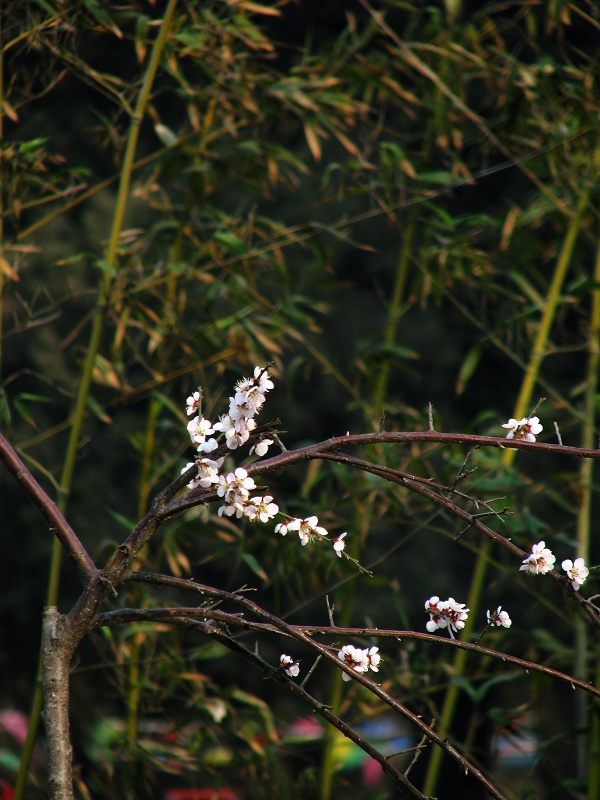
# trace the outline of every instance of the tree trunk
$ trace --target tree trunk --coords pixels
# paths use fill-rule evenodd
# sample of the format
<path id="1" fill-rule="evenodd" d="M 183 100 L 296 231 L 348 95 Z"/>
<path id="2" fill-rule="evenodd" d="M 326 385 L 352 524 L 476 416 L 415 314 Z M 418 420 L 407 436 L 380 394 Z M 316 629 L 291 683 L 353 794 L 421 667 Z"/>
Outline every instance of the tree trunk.
<path id="1" fill-rule="evenodd" d="M 50 607 L 45 610 L 42 637 L 42 664 L 44 707 L 43 715 L 47 744 L 48 772 L 48 795 L 50 800 L 73 800 L 72 765 L 72 747 L 70 737 L 69 712 L 69 666 L 73 651 L 73 640 L 68 619 L 59 613 L 56 607 Z"/>

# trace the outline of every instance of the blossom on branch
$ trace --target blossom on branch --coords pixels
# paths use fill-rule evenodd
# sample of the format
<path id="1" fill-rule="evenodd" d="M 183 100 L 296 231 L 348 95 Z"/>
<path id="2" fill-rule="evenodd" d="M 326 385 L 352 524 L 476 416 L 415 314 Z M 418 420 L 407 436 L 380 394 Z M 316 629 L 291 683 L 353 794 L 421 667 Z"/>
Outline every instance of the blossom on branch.
<path id="1" fill-rule="evenodd" d="M 494 626 L 502 626 L 508 628 L 511 626 L 512 622 L 507 612 L 502 610 L 501 606 L 498 606 L 496 610 L 491 612 L 488 609 L 487 614 L 487 620 L 489 625 Z"/>
<path id="2" fill-rule="evenodd" d="M 200 488 L 209 488 L 213 485 L 219 483 L 219 476 L 218 472 L 223 462 L 222 458 L 215 461 L 207 458 L 202 458 L 189 463 L 182 469 L 181 474 L 185 472 L 195 464 L 198 471 L 197 476 L 193 478 L 191 482 L 187 485 L 189 489 Z"/>
<path id="3" fill-rule="evenodd" d="M 252 521 L 265 523 L 276 516 L 279 511 L 279 506 L 273 502 L 272 496 L 266 496 L 262 497 L 254 497 L 250 499 L 244 510 L 244 514 Z"/>
<path id="4" fill-rule="evenodd" d="M 260 438 L 250 449 L 250 454 L 256 453 L 256 455 L 260 457 L 264 456 L 267 452 L 269 447 L 274 443 L 274 440 L 267 438 Z"/>
<path id="5" fill-rule="evenodd" d="M 218 509 L 218 515 L 234 516 L 234 514 L 239 518 L 244 514 L 244 510 L 249 500 L 250 491 L 256 488 L 253 478 L 248 475 L 246 470 L 240 467 L 225 476 L 219 476 L 219 481 L 217 491 L 217 495 L 224 498 L 224 505 Z"/>
<path id="6" fill-rule="evenodd" d="M 356 672 L 361 673 L 367 672 L 370 668 L 373 672 L 378 672 L 381 659 L 378 646 L 365 649 L 358 648 L 352 645 L 346 645 L 338 652 L 338 658 L 351 668 Z M 351 676 L 347 673 L 343 671 L 342 675 L 343 681 L 351 681 Z"/>
<path id="7" fill-rule="evenodd" d="M 589 574 L 589 570 L 585 565 L 584 558 L 578 557 L 574 562 L 569 559 L 564 560 L 561 566 L 566 572 L 571 582 L 572 587 L 576 592 L 585 581 Z"/>
<path id="8" fill-rule="evenodd" d="M 454 638 L 454 632 L 464 628 L 468 615 L 469 609 L 462 603 L 458 603 L 451 597 L 444 601 L 440 600 L 439 596 L 433 596 L 425 602 L 425 609 L 430 615 L 430 619 L 425 626 L 429 633 L 433 633 L 440 628 L 447 628 L 451 637 Z"/>
<path id="9" fill-rule="evenodd" d="M 202 395 L 200 391 L 196 391 L 186 399 L 186 412 L 188 416 L 195 414 L 199 410 L 201 403 Z"/>
<path id="10" fill-rule="evenodd" d="M 545 574 L 554 568 L 554 564 L 556 559 L 551 550 L 545 547 L 545 542 L 541 541 L 533 545 L 531 555 L 524 559 L 519 571 L 524 571 L 530 574 Z"/>
<path id="11" fill-rule="evenodd" d="M 187 428 L 193 443 L 203 444 L 206 440 L 206 436 L 215 432 L 211 422 L 203 417 L 199 416 L 196 416 L 188 423 Z"/>
<path id="12" fill-rule="evenodd" d="M 327 536 L 328 532 L 325 528 L 318 526 L 318 517 L 313 515 L 303 520 L 296 518 L 285 524 L 285 533 L 281 530 L 280 526 L 275 527 L 284 535 L 289 531 L 297 530 L 302 546 L 306 545 L 311 541 L 317 540 L 320 536 Z"/>
<path id="13" fill-rule="evenodd" d="M 505 438 L 532 442 L 536 442 L 536 436 L 543 430 L 543 426 L 541 425 L 537 416 L 528 418 L 524 418 L 518 421 L 512 418 L 507 421 L 509 422 L 501 426 L 509 430 Z"/>
<path id="14" fill-rule="evenodd" d="M 337 537 L 333 540 L 332 545 L 335 552 L 338 557 L 342 558 L 342 552 L 344 549 L 346 544 L 344 539 L 347 535 L 347 532 L 343 532 Z"/>
<path id="15" fill-rule="evenodd" d="M 300 669 L 299 667 L 299 663 L 295 661 L 292 657 L 286 654 L 281 654 L 280 659 L 280 668 L 285 670 L 286 673 L 291 677 L 298 677 Z"/>

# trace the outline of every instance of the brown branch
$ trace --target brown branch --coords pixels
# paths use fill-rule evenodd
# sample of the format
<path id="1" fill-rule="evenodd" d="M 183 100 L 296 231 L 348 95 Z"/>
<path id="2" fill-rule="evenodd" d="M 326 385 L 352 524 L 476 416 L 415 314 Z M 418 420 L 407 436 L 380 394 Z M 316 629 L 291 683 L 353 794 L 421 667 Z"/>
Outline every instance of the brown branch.
<path id="1" fill-rule="evenodd" d="M 399 471 L 386 467 L 382 467 L 346 454 L 334 453 L 321 453 L 314 457 L 338 462 L 379 476 L 391 482 L 399 484 L 424 497 L 434 504 L 443 508 L 454 516 L 463 520 L 471 527 L 482 533 L 494 543 L 499 545 L 522 561 L 528 554 L 509 539 L 498 533 L 481 521 L 481 514 L 473 514 L 463 509 L 446 496 L 437 493 L 426 487 L 422 481 L 415 481 L 413 477 Z M 600 615 L 594 605 L 573 589 L 569 579 L 552 569 L 547 574 L 561 585 L 568 596 L 578 603 L 591 622 L 600 628 Z"/>
<path id="2" fill-rule="evenodd" d="M 287 450 L 271 458 L 262 460 L 246 467 L 248 474 L 253 477 L 273 473 L 294 464 L 309 460 L 323 458 L 323 454 L 346 449 L 350 447 L 361 447 L 377 444 L 408 444 L 418 442 L 432 444 L 463 445 L 506 449 L 506 447 L 539 453 L 543 452 L 579 458 L 600 459 L 600 450 L 595 450 L 541 442 L 509 441 L 505 438 L 430 431 L 416 432 L 381 432 L 333 437 L 325 441 L 295 450 Z M 166 520 L 190 508 L 216 499 L 216 492 L 211 490 L 195 489 L 167 504 L 160 514 L 161 520 Z"/>
<path id="3" fill-rule="evenodd" d="M 84 582 L 88 580 L 98 573 L 97 567 L 76 534 L 50 497 L 36 480 L 5 436 L 0 431 L 0 459 L 22 487 L 43 516 L 50 525 L 50 529 L 57 538 L 78 570 Z"/>
<path id="4" fill-rule="evenodd" d="M 600 689 L 591 684 L 549 667 L 476 644 L 432 634 L 401 630 L 328 626 L 290 625 L 293 630 L 310 636 L 321 635 L 335 638 L 342 637 L 371 637 L 415 640 L 464 650 L 517 666 L 527 672 L 538 672 L 569 684 L 573 689 L 578 688 L 600 699 Z M 281 630 L 270 623 L 255 622 L 247 619 L 241 614 L 234 614 L 216 609 L 212 606 L 197 607 L 138 609 L 124 608 L 98 614 L 93 618 L 90 630 L 96 630 L 105 626 L 143 622 L 153 622 L 168 623 L 177 618 L 192 618 L 199 617 L 232 626 L 238 626 L 251 631 L 282 634 Z M 182 588 L 204 594 L 205 587 L 194 582 Z"/>
<path id="5" fill-rule="evenodd" d="M 370 756 L 379 762 L 383 770 L 399 787 L 403 788 L 419 800 L 428 800 L 410 781 L 406 776 L 394 767 L 386 757 L 359 734 L 331 711 L 331 709 L 314 698 L 300 685 L 289 679 L 279 667 L 273 667 L 255 653 L 246 648 L 237 641 L 222 631 L 207 623 L 185 617 L 175 617 L 170 620 L 171 624 L 202 632 L 219 642 L 233 652 L 243 657 L 257 667 L 265 674 L 277 682 L 317 713 Z M 346 671 L 356 674 L 343 664 Z M 503 800 L 502 795 L 495 795 L 499 800 Z"/>
<path id="6" fill-rule="evenodd" d="M 507 800 L 481 771 L 470 762 L 444 738 L 440 736 L 419 717 L 397 701 L 377 684 L 349 668 L 331 652 L 329 648 L 315 641 L 301 629 L 287 623 L 266 611 L 251 601 L 234 593 L 219 590 L 182 579 L 151 573 L 132 571 L 124 576 L 124 580 L 138 581 L 158 585 L 190 589 L 204 596 L 230 601 L 240 605 L 278 630 L 303 643 L 346 672 L 355 680 L 364 686 L 391 708 L 406 718 L 431 741 L 439 746 L 460 764 L 463 769 L 471 773 L 488 791 L 497 800 Z"/>

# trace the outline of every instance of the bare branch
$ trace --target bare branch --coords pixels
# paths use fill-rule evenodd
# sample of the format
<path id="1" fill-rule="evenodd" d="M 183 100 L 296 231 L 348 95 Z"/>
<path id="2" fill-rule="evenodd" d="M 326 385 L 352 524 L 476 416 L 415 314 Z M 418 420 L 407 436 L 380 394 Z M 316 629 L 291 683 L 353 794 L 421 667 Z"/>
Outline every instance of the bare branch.
<path id="1" fill-rule="evenodd" d="M 82 579 L 86 581 L 98 573 L 97 567 L 76 534 L 50 497 L 36 480 L 5 436 L 0 431 L 0 459 L 22 487 L 43 516 L 50 525 L 50 529 L 58 539 L 68 555 L 75 565 Z"/>
<path id="2" fill-rule="evenodd" d="M 343 662 L 327 647 L 315 641 L 300 628 L 290 625 L 279 618 L 267 612 L 251 601 L 236 594 L 214 589 L 210 587 L 167 576 L 132 571 L 124 578 L 159 585 L 168 585 L 181 588 L 191 588 L 204 596 L 230 600 L 241 605 L 280 631 L 305 644 L 331 662 L 338 668 L 348 673 L 352 678 L 366 687 L 375 695 L 391 708 L 406 718 L 431 741 L 439 746 L 460 764 L 462 768 L 469 772 L 486 787 L 491 796 L 499 800 L 506 800 L 503 794 L 470 762 L 446 740 L 426 725 L 420 717 L 398 702 L 378 685 L 353 670 Z"/>
<path id="3" fill-rule="evenodd" d="M 391 629 L 298 625 L 289 625 L 291 631 L 311 636 L 320 635 L 329 637 L 336 641 L 341 637 L 365 637 L 392 638 L 396 640 L 414 640 L 468 651 L 509 664 L 517 666 L 527 672 L 541 673 L 600 698 L 600 688 L 552 668 L 476 644 L 433 634 Z M 217 610 L 212 606 L 200 607 L 183 607 L 144 609 L 125 608 L 99 614 L 94 617 L 90 630 L 95 630 L 108 625 L 148 622 L 168 623 L 177 618 L 200 618 L 259 632 L 282 634 L 282 630 L 272 624 L 251 621 L 241 614 L 234 614 Z M 173 585 L 173 581 L 181 581 L 185 584 L 179 588 L 205 594 L 207 587 L 185 579 L 174 579 L 169 576 L 152 576 L 156 578 L 165 578 L 166 585 Z M 215 595 L 229 595 L 225 599 L 245 605 L 244 599 L 236 595 L 237 601 L 231 600 L 231 594 L 212 588 Z M 142 582 L 149 573 L 136 573 L 130 577 L 135 581 L 140 574 Z M 153 580 L 148 582 L 161 583 Z M 289 633 L 285 635 L 296 637 Z"/>

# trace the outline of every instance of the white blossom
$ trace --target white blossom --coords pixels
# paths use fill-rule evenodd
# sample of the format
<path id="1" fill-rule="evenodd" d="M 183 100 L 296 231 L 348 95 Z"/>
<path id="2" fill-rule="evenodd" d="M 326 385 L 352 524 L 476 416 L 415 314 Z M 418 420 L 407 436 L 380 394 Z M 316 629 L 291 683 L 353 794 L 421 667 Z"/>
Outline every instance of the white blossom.
<path id="1" fill-rule="evenodd" d="M 464 604 L 456 602 L 452 597 L 448 599 L 446 612 L 448 620 L 448 624 L 450 631 L 456 632 L 464 627 L 468 616 L 469 609 Z"/>
<path id="2" fill-rule="evenodd" d="M 377 672 L 379 671 L 379 664 L 381 660 L 381 656 L 378 651 L 379 651 L 379 647 L 372 647 L 366 652 L 366 656 L 369 664 L 369 667 L 372 671 Z"/>
<path id="3" fill-rule="evenodd" d="M 181 474 L 185 472 L 191 467 L 195 465 L 197 468 L 197 475 L 187 485 L 189 489 L 199 488 L 207 488 L 219 482 L 219 476 L 218 472 L 223 462 L 223 458 L 216 461 L 210 459 L 202 458 L 188 464 L 182 469 Z"/>
<path id="4" fill-rule="evenodd" d="M 287 674 L 291 677 L 298 677 L 300 669 L 298 662 L 294 661 L 292 657 L 286 654 L 281 654 L 280 659 L 280 668 L 284 669 Z"/>
<path id="5" fill-rule="evenodd" d="M 251 419 L 240 419 L 236 420 L 232 419 L 231 415 L 225 415 L 213 426 L 215 430 L 222 431 L 225 435 L 226 443 L 229 449 L 236 449 L 247 442 L 251 432 L 256 426 L 255 420 Z"/>
<path id="6" fill-rule="evenodd" d="M 532 442 L 536 442 L 536 436 L 543 430 L 543 426 L 541 425 L 537 416 L 528 418 L 524 418 L 518 421 L 512 418 L 507 421 L 509 422 L 501 426 L 509 430 L 505 438 Z"/>
<path id="7" fill-rule="evenodd" d="M 351 668 L 356 672 L 361 673 L 367 672 L 370 668 L 373 672 L 378 672 L 381 659 L 378 646 L 365 649 L 358 648 L 352 645 L 346 645 L 338 652 L 338 658 Z M 343 671 L 342 676 L 343 680 L 347 681 L 351 680 L 351 676 Z"/>
<path id="8" fill-rule="evenodd" d="M 218 443 L 216 439 L 212 438 L 200 443 L 197 448 L 198 453 L 209 453 L 213 451 L 218 448 Z"/>
<path id="9" fill-rule="evenodd" d="M 571 582 L 572 587 L 576 592 L 585 581 L 589 574 L 589 570 L 586 566 L 583 558 L 579 557 L 573 562 L 569 559 L 564 560 L 562 563 L 562 567 L 566 572 Z"/>
<path id="10" fill-rule="evenodd" d="M 274 442 L 272 439 L 267 438 L 263 438 L 256 442 L 250 449 L 250 454 L 255 453 L 257 456 L 262 457 L 267 453 L 268 449 Z"/>
<path id="11" fill-rule="evenodd" d="M 508 628 L 511 626 L 512 622 L 509 615 L 506 611 L 502 610 L 501 606 L 498 606 L 496 610 L 491 612 L 487 610 L 487 620 L 489 625 L 494 626 L 502 626 Z"/>
<path id="12" fill-rule="evenodd" d="M 532 574 L 545 574 L 554 568 L 554 564 L 556 559 L 551 550 L 545 547 L 545 542 L 541 541 L 533 545 L 531 555 L 524 559 L 520 570 Z"/>
<path id="13" fill-rule="evenodd" d="M 334 539 L 332 543 L 334 551 L 335 551 L 337 556 L 341 558 L 342 554 L 346 544 L 344 539 L 347 535 L 347 532 L 344 532 Z"/>
<path id="14" fill-rule="evenodd" d="M 328 532 L 325 528 L 317 526 L 318 520 L 317 516 L 311 516 L 303 520 L 297 518 L 287 523 L 287 531 L 297 530 L 303 547 L 311 541 L 318 539 L 321 536 L 327 536 Z"/>
<path id="15" fill-rule="evenodd" d="M 202 396 L 200 391 L 196 391 L 186 399 L 186 411 L 188 416 L 190 416 L 198 411 L 201 403 Z"/>
<path id="16" fill-rule="evenodd" d="M 287 522 L 285 523 L 278 523 L 275 527 L 275 533 L 279 533 L 283 536 L 287 535 L 288 531 L 288 524 Z"/>
<path id="17" fill-rule="evenodd" d="M 242 516 L 249 499 L 250 491 L 256 488 L 254 480 L 248 475 L 246 470 L 240 467 L 225 476 L 220 475 L 217 490 L 217 495 L 224 498 L 224 505 L 218 509 L 218 515 L 232 516 L 235 514 L 238 518 Z"/>
<path id="18" fill-rule="evenodd" d="M 262 394 L 264 394 L 274 388 L 274 384 L 270 378 L 268 371 L 257 366 L 254 371 L 254 384 Z"/>
<path id="19" fill-rule="evenodd" d="M 440 601 L 439 596 L 433 596 L 425 602 L 425 609 L 430 615 L 430 619 L 425 626 L 429 633 L 433 633 L 439 628 L 443 628 L 447 627 L 447 618 L 445 614 L 446 605 L 446 601 Z"/>
<path id="20" fill-rule="evenodd" d="M 187 424 L 187 429 L 193 442 L 200 444 L 204 443 L 207 435 L 214 433 L 214 429 L 211 422 L 203 417 L 197 416 Z"/>
<path id="21" fill-rule="evenodd" d="M 425 602 L 425 609 L 430 615 L 430 619 L 425 626 L 429 633 L 433 633 L 438 629 L 443 628 L 447 628 L 450 635 L 453 639 L 453 633 L 464 628 L 468 615 L 469 610 L 463 603 L 459 603 L 451 597 L 444 601 L 440 600 L 439 596 L 433 596 Z"/>
<path id="22" fill-rule="evenodd" d="M 246 506 L 244 513 L 251 521 L 258 521 L 265 523 L 276 516 L 279 511 L 278 505 L 273 502 L 272 496 L 266 496 L 262 497 L 253 497 Z"/>

